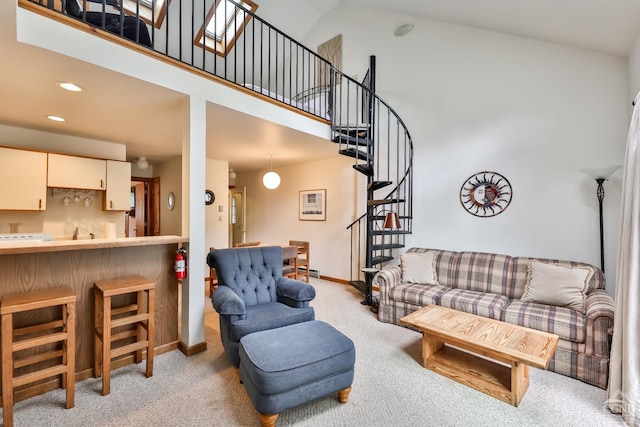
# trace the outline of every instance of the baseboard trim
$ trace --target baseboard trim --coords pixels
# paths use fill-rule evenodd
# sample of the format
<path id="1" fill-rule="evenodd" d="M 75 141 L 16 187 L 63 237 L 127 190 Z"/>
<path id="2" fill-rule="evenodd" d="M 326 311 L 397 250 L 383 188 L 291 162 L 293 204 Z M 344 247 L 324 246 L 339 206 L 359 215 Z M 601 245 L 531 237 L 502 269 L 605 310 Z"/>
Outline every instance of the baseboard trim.
<path id="1" fill-rule="evenodd" d="M 329 281 L 341 284 L 348 285 L 349 285 L 349 282 L 346 280 L 332 277 L 328 276 L 320 275 L 319 277 L 320 279 Z"/>
<path id="2" fill-rule="evenodd" d="M 181 342 L 178 343 L 178 349 L 184 354 L 188 357 L 205 351 L 207 350 L 207 345 L 206 341 L 189 347 L 185 343 Z"/>
<path id="3" fill-rule="evenodd" d="M 321 279 L 341 284 L 345 285 L 350 286 L 350 285 L 349 281 L 342 279 L 335 278 L 328 276 L 320 276 L 320 280 Z M 379 287 L 376 284 L 372 285 L 372 290 L 377 291 L 379 291 Z"/>

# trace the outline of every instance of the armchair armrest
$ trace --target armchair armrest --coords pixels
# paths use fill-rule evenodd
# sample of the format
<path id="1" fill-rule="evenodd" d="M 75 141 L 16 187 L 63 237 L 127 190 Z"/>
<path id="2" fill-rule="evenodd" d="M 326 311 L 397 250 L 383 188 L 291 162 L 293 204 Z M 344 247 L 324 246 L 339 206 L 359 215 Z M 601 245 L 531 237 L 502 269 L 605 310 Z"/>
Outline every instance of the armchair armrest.
<path id="1" fill-rule="evenodd" d="M 604 289 L 597 289 L 588 294 L 585 306 L 586 327 L 585 346 L 585 354 L 590 355 L 608 358 L 610 353 L 609 334 L 609 330 L 614 326 L 614 315 L 615 305 L 611 296 Z"/>
<path id="2" fill-rule="evenodd" d="M 384 268 L 377 272 L 373 279 L 373 283 L 378 285 L 379 291 L 379 297 L 380 303 L 386 304 L 390 304 L 388 296 L 391 289 L 392 288 L 400 284 L 402 280 L 402 274 L 401 267 L 397 265 Z"/>
<path id="3" fill-rule="evenodd" d="M 243 300 L 230 288 L 226 286 L 218 286 L 218 287 L 213 294 L 212 299 L 212 304 L 215 310 L 221 315 L 230 315 L 241 316 L 245 315 L 245 305 Z"/>
<path id="4" fill-rule="evenodd" d="M 297 280 L 283 277 L 279 279 L 278 278 L 276 292 L 278 297 L 278 301 L 289 306 L 299 308 L 304 307 L 308 307 L 310 301 L 315 298 L 316 294 L 315 288 L 311 285 Z"/>

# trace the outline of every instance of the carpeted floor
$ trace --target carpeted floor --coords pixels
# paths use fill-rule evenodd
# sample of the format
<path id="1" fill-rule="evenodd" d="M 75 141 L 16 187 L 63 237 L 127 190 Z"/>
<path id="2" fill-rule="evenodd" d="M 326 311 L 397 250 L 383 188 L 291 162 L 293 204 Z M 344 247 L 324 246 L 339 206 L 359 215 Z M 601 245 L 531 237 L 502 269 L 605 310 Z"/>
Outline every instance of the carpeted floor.
<path id="1" fill-rule="evenodd" d="M 352 339 L 356 347 L 356 370 L 353 388 L 346 405 L 339 404 L 335 395 L 283 412 L 278 420 L 278 426 L 471 426 L 624 426 L 622 418 L 603 409 L 606 391 L 551 372 L 531 368 L 531 383 L 520 406 L 516 408 L 425 369 L 420 366 L 420 334 L 402 327 L 378 322 L 374 314 L 359 303 L 363 296 L 353 288 L 312 278 L 318 294 L 313 303 L 317 319 L 328 322 Z M 188 358 L 177 350 L 154 358 L 154 376 L 148 379 L 144 377 L 144 364 L 127 366 L 112 372 L 111 395 L 100 396 L 100 379 L 90 379 L 76 384 L 76 406 L 68 411 L 64 409 L 64 390 L 57 390 L 17 403 L 14 410 L 14 421 L 17 426 L 259 426 L 259 419 L 239 379 L 238 370 L 229 363 L 220 343 L 217 316 L 207 301 L 205 338 L 208 344 L 207 351 Z"/>

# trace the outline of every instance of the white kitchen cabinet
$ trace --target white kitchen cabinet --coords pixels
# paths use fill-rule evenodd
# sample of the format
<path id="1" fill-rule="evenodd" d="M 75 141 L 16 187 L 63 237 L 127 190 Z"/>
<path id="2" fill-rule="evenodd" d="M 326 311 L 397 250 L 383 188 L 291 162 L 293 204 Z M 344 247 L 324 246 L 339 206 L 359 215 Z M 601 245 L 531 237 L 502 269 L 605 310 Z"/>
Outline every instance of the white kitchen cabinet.
<path id="1" fill-rule="evenodd" d="M 106 161 L 104 160 L 49 153 L 48 156 L 48 179 L 47 183 L 48 187 L 80 189 L 104 190 L 106 187 Z"/>
<path id="2" fill-rule="evenodd" d="M 42 211 L 46 210 L 47 182 L 47 153 L 0 147 L 0 210 L 27 210 Z"/>
<path id="3" fill-rule="evenodd" d="M 126 162 L 106 160 L 106 182 L 107 182 L 103 208 L 104 210 L 113 211 L 126 211 L 130 210 L 131 180 L 131 164 Z"/>

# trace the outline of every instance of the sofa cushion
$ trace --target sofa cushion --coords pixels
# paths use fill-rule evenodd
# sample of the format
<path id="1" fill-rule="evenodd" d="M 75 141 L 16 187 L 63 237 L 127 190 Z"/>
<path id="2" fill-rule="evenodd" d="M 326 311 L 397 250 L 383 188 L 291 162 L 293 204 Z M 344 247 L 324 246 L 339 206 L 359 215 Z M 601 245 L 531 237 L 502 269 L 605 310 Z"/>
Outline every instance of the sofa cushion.
<path id="1" fill-rule="evenodd" d="M 521 299 L 523 301 L 533 302 L 571 308 L 584 313 L 585 309 L 586 294 L 589 284 L 594 273 L 594 269 L 587 267 L 570 267 L 531 260 L 528 271 L 528 280 L 524 294 Z"/>
<path id="2" fill-rule="evenodd" d="M 452 273 L 456 280 L 450 286 L 454 288 L 464 289 L 473 291 L 497 294 L 512 298 L 514 291 L 513 287 L 514 279 L 514 275 L 512 261 L 512 257 L 505 255 L 476 252 L 461 252 L 456 264 L 455 269 Z"/>
<path id="3" fill-rule="evenodd" d="M 502 295 L 457 289 L 452 289 L 442 293 L 439 297 L 441 306 L 498 320 L 501 320 L 502 311 L 509 301 L 506 297 Z"/>
<path id="4" fill-rule="evenodd" d="M 412 304 L 420 306 L 424 306 L 428 304 L 439 304 L 439 295 L 447 291 L 449 288 L 437 285 L 413 284 L 401 284 L 391 288 L 389 291 L 389 300 Z"/>
<path id="5" fill-rule="evenodd" d="M 558 335 L 562 339 L 569 340 L 574 342 L 581 343 L 585 341 L 586 321 L 585 315 L 577 311 L 568 308 L 515 300 L 513 300 L 503 309 L 503 316 L 501 320 L 507 322 Z"/>
<path id="6" fill-rule="evenodd" d="M 423 253 L 406 253 L 401 256 L 402 281 L 405 283 L 418 283 L 423 284 L 438 285 L 438 283 L 434 268 L 434 252 L 425 252 Z"/>

